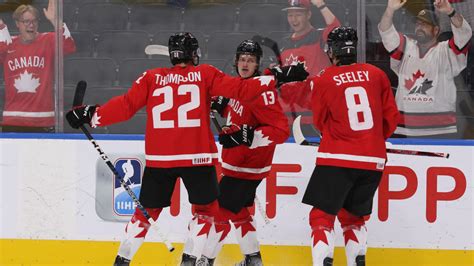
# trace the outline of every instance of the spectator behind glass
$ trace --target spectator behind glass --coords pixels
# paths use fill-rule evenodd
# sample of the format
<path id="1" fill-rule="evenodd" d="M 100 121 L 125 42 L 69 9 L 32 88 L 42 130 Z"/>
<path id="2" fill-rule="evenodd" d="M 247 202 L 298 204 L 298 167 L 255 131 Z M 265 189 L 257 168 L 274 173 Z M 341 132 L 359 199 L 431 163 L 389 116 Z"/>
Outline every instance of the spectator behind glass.
<path id="1" fill-rule="evenodd" d="M 330 65 L 328 57 L 324 51 L 324 48 L 329 32 L 340 25 L 339 21 L 328 7 L 323 0 L 288 0 L 288 6 L 282 10 L 287 12 L 287 19 L 293 33 L 282 41 L 280 48 L 282 49 L 281 57 L 283 65 L 289 65 L 295 63 L 299 60 L 304 62 L 309 73 L 309 77 L 314 77 L 323 69 Z M 283 101 L 282 105 L 286 113 L 290 112 L 294 119 L 296 111 L 306 113 L 307 117 L 303 116 L 302 122 L 306 124 L 311 124 L 310 99 L 310 92 L 308 86 L 299 86 L 302 84 L 286 84 L 281 87 L 281 93 L 280 97 Z M 320 14 L 314 14 L 311 10 L 311 3 L 318 8 L 325 21 L 326 25 L 323 31 L 316 29 L 311 23 L 311 16 Z"/>
<path id="2" fill-rule="evenodd" d="M 6 24 L 0 18 L 0 59 L 3 63 L 5 84 L 5 97 L 2 126 L 2 132 L 55 132 L 55 126 L 54 89 L 53 91 L 55 65 L 54 61 L 55 49 L 55 32 L 38 33 L 39 15 L 38 9 L 30 5 L 21 5 L 13 12 L 13 18 L 19 31 L 19 35 L 11 37 Z M 67 26 L 63 23 L 62 32 L 63 36 L 64 54 L 69 54 L 75 52 L 76 47 Z M 50 0 L 47 9 L 43 9 L 46 18 L 57 28 L 55 17 L 56 11 L 55 0 Z"/>
<path id="3" fill-rule="evenodd" d="M 441 138 L 457 138 L 456 111 L 456 87 L 453 79 L 467 66 L 467 53 L 472 31 L 468 23 L 451 5 L 448 0 L 434 0 L 434 6 L 438 12 L 449 17 L 452 25 L 453 37 L 446 41 L 438 42 L 437 38 L 440 32 L 438 18 L 434 13 L 428 10 L 421 10 L 416 17 L 415 34 L 413 39 L 398 33 L 393 25 L 393 17 L 395 12 L 405 4 L 407 0 L 388 0 L 388 4 L 379 26 L 379 30 L 384 46 L 391 55 L 391 68 L 398 76 L 399 83 L 396 95 L 396 100 L 401 116 L 394 137 L 418 137 Z"/>
<path id="4" fill-rule="evenodd" d="M 458 91 L 468 92 L 463 95 L 458 101 L 458 114 L 469 117 L 468 123 L 465 123 L 464 128 L 458 126 L 458 130 L 462 133 L 462 137 L 466 139 L 474 139 L 474 74 L 474 56 L 472 51 L 474 47 L 470 45 L 467 61 L 467 69 L 462 71 L 461 75 L 454 79 Z M 451 5 L 458 11 L 471 26 L 474 22 L 474 1 L 470 0 L 450 0 Z M 439 18 L 440 23 L 441 33 L 439 40 L 446 40 L 452 37 L 450 17 L 441 15 Z"/>

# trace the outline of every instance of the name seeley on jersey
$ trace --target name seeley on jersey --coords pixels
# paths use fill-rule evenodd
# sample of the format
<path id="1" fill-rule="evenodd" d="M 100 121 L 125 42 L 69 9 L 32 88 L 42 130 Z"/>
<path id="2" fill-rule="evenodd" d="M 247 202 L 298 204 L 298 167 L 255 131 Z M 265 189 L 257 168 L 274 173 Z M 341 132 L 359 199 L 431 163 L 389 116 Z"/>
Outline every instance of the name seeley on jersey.
<path id="1" fill-rule="evenodd" d="M 187 73 L 187 76 L 185 76 L 178 74 L 171 73 L 164 76 L 163 76 L 159 74 L 155 74 L 156 78 L 156 84 L 158 84 L 161 86 L 165 86 L 170 83 L 174 83 L 176 84 L 190 82 L 198 82 L 202 80 L 201 77 L 201 72 L 197 71 L 199 72 L 191 72 Z"/>
<path id="2" fill-rule="evenodd" d="M 352 72 L 347 72 L 339 74 L 340 75 L 333 76 L 333 80 L 335 81 L 337 86 L 338 86 L 344 83 L 361 82 L 365 81 L 369 81 L 369 71 L 350 71 Z"/>

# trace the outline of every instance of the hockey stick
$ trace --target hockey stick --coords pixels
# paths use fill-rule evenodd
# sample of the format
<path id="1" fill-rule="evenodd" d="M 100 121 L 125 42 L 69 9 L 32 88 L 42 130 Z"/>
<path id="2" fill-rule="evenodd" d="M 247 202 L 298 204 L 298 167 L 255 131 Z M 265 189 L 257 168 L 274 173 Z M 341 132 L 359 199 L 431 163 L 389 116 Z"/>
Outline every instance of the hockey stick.
<path id="1" fill-rule="evenodd" d="M 152 45 L 147 45 L 144 50 L 145 54 L 150 55 L 160 55 L 169 56 L 169 52 L 168 47 L 163 45 L 158 45 L 154 44 Z"/>
<path id="2" fill-rule="evenodd" d="M 296 143 L 300 145 L 311 146 L 318 146 L 321 144 L 318 142 L 313 142 L 307 141 L 303 134 L 301 130 L 300 119 L 301 121 L 301 116 L 298 116 L 294 121 L 292 127 L 293 136 Z M 388 148 L 385 150 L 389 153 L 407 155 L 412 155 L 425 156 L 434 157 L 449 158 L 449 153 L 430 152 L 426 151 L 409 150 L 395 149 Z"/>
<path id="3" fill-rule="evenodd" d="M 149 222 L 149 225 L 146 225 L 148 230 L 155 222 L 140 202 L 135 194 L 128 185 L 122 176 L 118 172 L 114 166 L 110 161 L 108 157 L 102 150 L 98 144 L 90 133 L 84 125 L 82 125 L 79 127 L 98 152 L 100 156 L 105 162 L 114 175 L 115 178 L 119 179 L 119 181 L 122 186 L 126 191 L 138 208 Z M 73 108 L 82 105 L 83 100 L 87 84 L 85 81 L 79 81 L 76 87 L 73 103 Z M 167 247 L 170 252 L 174 251 L 174 248 L 170 242 L 155 228 L 155 230 L 164 243 Z"/>
<path id="4" fill-rule="evenodd" d="M 259 43 L 260 44 L 269 48 L 270 48 L 275 55 L 278 63 L 281 67 L 282 66 L 281 53 L 279 49 L 278 44 L 273 40 L 267 37 L 264 37 L 260 35 L 256 35 L 252 37 L 252 40 Z"/>
<path id="5" fill-rule="evenodd" d="M 257 196 L 256 194 L 255 197 L 255 204 L 261 215 L 266 225 L 270 223 L 270 220 L 266 214 L 262 206 L 260 201 Z M 219 122 L 215 116 L 215 112 L 211 111 L 210 116 L 213 123 L 219 133 L 223 132 L 222 131 L 222 128 L 219 123 Z"/>

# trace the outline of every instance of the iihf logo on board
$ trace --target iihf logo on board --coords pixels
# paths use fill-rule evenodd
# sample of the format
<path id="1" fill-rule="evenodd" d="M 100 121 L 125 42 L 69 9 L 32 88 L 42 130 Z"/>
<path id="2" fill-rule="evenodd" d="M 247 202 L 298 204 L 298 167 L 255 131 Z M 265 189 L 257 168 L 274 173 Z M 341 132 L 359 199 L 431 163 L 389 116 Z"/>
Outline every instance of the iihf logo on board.
<path id="1" fill-rule="evenodd" d="M 118 172 L 124 179 L 126 183 L 135 194 L 138 198 L 139 196 L 141 185 L 142 170 L 141 161 L 137 159 L 119 159 L 115 161 L 115 167 Z M 136 206 L 131 198 L 128 194 L 126 190 L 122 186 L 118 178 L 114 178 L 113 204 L 113 208 L 115 213 L 119 215 L 132 215 L 134 212 Z"/>

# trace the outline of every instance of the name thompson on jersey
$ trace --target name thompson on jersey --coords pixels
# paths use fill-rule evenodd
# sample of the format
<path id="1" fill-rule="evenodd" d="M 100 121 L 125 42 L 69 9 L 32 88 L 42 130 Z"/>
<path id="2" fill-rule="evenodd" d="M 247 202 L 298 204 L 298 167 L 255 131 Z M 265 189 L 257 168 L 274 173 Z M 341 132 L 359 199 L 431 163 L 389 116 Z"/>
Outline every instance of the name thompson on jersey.
<path id="1" fill-rule="evenodd" d="M 201 72 L 199 71 L 197 72 L 191 72 L 187 73 L 187 77 L 179 74 L 175 74 L 171 73 L 164 76 L 159 74 L 155 74 L 156 78 L 156 84 L 158 84 L 161 86 L 165 86 L 170 83 L 178 84 L 181 83 L 194 82 L 201 81 Z"/>

